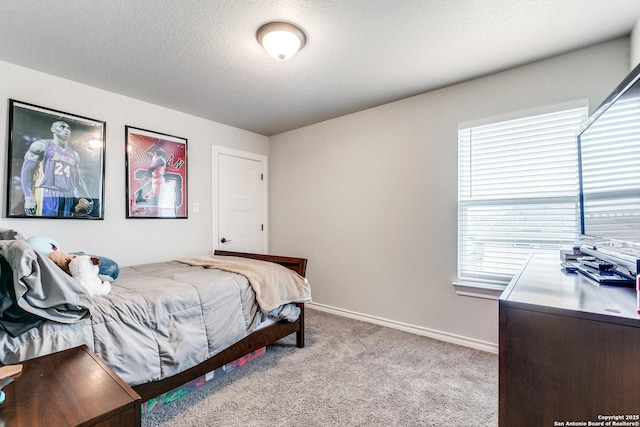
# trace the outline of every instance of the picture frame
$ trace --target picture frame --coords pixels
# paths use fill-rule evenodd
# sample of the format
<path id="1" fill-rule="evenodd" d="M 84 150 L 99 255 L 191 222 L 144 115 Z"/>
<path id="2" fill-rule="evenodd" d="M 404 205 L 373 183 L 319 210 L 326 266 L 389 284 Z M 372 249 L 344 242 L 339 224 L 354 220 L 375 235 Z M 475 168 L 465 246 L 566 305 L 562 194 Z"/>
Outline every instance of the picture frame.
<path id="1" fill-rule="evenodd" d="M 24 218 L 89 219 L 104 220 L 104 199 L 106 122 L 15 100 L 9 98 L 9 125 L 7 171 L 6 213 L 8 218 Z"/>
<path id="2" fill-rule="evenodd" d="M 188 218 L 187 187 L 187 139 L 176 136 L 126 125 L 125 129 L 126 159 L 126 176 L 127 218 L 168 218 L 172 219 L 183 218 Z"/>

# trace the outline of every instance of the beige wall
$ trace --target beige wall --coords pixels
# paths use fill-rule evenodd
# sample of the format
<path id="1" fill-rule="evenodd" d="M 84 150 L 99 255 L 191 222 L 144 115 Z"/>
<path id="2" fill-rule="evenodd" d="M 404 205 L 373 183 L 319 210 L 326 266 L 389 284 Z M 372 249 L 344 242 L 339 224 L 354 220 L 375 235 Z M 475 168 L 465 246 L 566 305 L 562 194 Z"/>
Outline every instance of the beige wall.
<path id="1" fill-rule="evenodd" d="M 211 160 L 212 144 L 267 155 L 269 138 L 216 123 L 73 82 L 6 63 L 0 61 L 0 121 L 0 129 L 7 129 L 7 111 L 9 98 L 95 119 L 106 121 L 106 155 L 105 212 L 103 221 L 94 221 L 51 219 L 5 219 L 6 201 L 3 195 L 0 227 L 17 229 L 26 237 L 37 235 L 49 236 L 57 240 L 62 249 L 69 251 L 84 251 L 110 257 L 123 265 L 174 259 L 183 256 L 207 253 L 211 250 Z M 188 139 L 188 187 L 189 219 L 125 219 L 125 181 L 124 128 L 125 124 L 182 137 Z M 1 137 L 0 162 L 5 166 L 7 153 L 6 138 Z M 0 188 L 6 188 L 6 173 L 3 169 L 0 179 Z M 192 202 L 199 202 L 200 214 L 192 213 Z"/>
<path id="2" fill-rule="evenodd" d="M 593 109 L 624 77 L 629 67 L 629 41 L 624 39 L 378 107 L 268 138 L 27 69 L 0 62 L 0 99 L 13 99 L 107 121 L 105 221 L 0 218 L 0 227 L 17 229 L 26 236 L 49 235 L 68 251 L 82 250 L 110 256 L 123 266 L 205 253 L 211 250 L 211 145 L 219 145 L 270 156 L 270 252 L 308 257 L 314 301 L 327 307 L 472 342 L 493 345 L 497 343 L 497 302 L 490 300 L 457 296 L 451 284 L 456 274 L 456 237 L 457 125 L 463 123 L 589 97 Z M 201 211 L 198 215 L 190 211 L 188 220 L 125 220 L 124 125 L 131 125 L 188 138 L 189 203 L 199 202 Z M 0 128 L 7 129 L 7 101 L 0 106 Z M 6 165 L 6 138 L 1 139 L 0 161 Z M 0 186 L 6 188 L 6 172 L 0 173 Z"/>
<path id="3" fill-rule="evenodd" d="M 309 259 L 308 272 L 315 303 L 350 314 L 362 315 L 425 331 L 427 335 L 433 332 L 483 345 L 496 346 L 498 337 L 497 301 L 458 296 L 451 284 L 456 277 L 457 201 L 457 124 L 588 98 L 593 110 L 628 72 L 629 40 L 623 39 L 439 90 L 278 135 L 270 138 L 270 190 L 271 252 L 304 256 Z"/>

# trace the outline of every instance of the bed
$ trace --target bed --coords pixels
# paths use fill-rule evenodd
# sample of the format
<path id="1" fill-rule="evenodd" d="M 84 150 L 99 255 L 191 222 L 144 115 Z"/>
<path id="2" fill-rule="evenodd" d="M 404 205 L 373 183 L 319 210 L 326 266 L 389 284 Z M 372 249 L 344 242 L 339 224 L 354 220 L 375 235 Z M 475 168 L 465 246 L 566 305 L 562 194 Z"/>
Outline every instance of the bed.
<path id="1" fill-rule="evenodd" d="M 140 395 L 143 402 L 160 395 L 289 335 L 296 333 L 296 347 L 304 348 L 304 303 L 310 301 L 310 289 L 305 278 L 307 259 L 300 258 L 220 251 L 205 256 L 121 268 L 119 278 L 111 284 L 111 291 L 108 295 L 90 297 L 76 282 L 47 258 L 31 247 L 16 233 L 0 230 L 0 294 L 0 352 L 0 365 L 15 364 L 21 361 L 85 344 Z M 235 264 L 241 264 L 241 273 L 234 269 Z M 270 271 L 262 275 L 263 267 Z"/>
<path id="2" fill-rule="evenodd" d="M 274 322 L 253 332 L 201 363 L 175 375 L 160 380 L 138 385 L 132 388 L 141 396 L 142 402 L 166 392 L 216 369 L 294 333 L 296 334 L 296 347 L 303 348 L 305 344 L 304 302 L 294 303 L 300 310 L 298 318 L 292 322 L 285 320 Z M 303 258 L 232 252 L 215 250 L 214 254 L 221 256 L 234 256 L 260 260 L 279 264 L 295 272 L 301 276 L 306 278 L 306 270 L 307 260 Z"/>

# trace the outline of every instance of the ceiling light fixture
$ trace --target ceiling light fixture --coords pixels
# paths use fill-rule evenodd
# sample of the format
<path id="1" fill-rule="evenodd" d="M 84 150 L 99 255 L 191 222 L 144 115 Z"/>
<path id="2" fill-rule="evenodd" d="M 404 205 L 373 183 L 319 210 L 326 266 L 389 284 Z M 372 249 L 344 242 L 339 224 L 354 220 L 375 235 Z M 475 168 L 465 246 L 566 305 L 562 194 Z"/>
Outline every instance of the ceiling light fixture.
<path id="1" fill-rule="evenodd" d="M 258 29 L 256 36 L 258 41 L 269 55 L 278 60 L 283 61 L 292 57 L 301 49 L 306 45 L 306 35 L 300 28 L 292 24 L 284 22 L 272 22 L 264 25 Z"/>

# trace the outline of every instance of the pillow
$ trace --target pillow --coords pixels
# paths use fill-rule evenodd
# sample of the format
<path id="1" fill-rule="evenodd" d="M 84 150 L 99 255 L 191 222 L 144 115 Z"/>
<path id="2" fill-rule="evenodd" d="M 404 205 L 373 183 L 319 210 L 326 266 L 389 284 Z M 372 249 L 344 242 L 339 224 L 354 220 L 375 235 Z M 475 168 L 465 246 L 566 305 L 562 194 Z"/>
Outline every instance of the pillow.
<path id="1" fill-rule="evenodd" d="M 104 281 L 112 282 L 116 280 L 119 274 L 119 267 L 117 263 L 109 258 L 100 256 L 87 254 L 83 252 L 73 252 L 70 254 L 79 255 L 87 255 L 99 258 L 100 260 L 99 271 L 98 276 Z M 37 250 L 46 256 L 53 251 L 58 249 L 59 247 L 58 243 L 52 238 L 45 236 L 33 236 L 25 240 L 29 243 Z"/>

